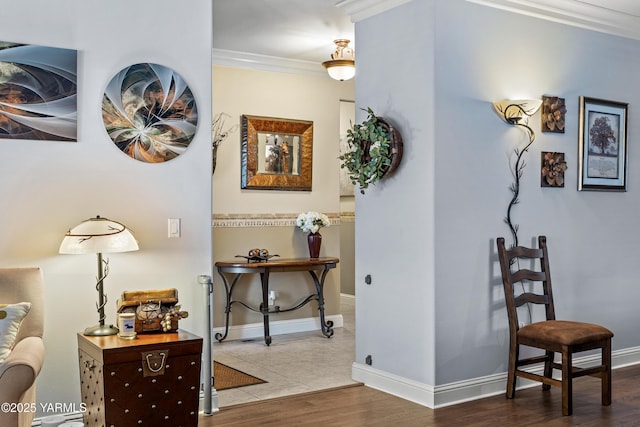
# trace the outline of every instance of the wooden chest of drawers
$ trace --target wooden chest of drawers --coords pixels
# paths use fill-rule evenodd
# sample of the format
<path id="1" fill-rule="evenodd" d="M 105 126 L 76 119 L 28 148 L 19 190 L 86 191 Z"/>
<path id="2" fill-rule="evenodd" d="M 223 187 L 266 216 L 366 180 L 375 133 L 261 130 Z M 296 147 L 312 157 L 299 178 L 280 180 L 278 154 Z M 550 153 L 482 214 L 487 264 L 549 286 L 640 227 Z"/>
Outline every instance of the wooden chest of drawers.
<path id="1" fill-rule="evenodd" d="M 140 334 L 133 340 L 121 339 L 115 335 L 94 337 L 78 334 L 79 363 L 82 401 L 86 406 L 84 417 L 84 427 L 129 427 L 141 425 L 187 427 L 197 426 L 200 388 L 200 372 L 202 345 L 203 339 L 185 331 L 179 330 L 172 333 Z"/>

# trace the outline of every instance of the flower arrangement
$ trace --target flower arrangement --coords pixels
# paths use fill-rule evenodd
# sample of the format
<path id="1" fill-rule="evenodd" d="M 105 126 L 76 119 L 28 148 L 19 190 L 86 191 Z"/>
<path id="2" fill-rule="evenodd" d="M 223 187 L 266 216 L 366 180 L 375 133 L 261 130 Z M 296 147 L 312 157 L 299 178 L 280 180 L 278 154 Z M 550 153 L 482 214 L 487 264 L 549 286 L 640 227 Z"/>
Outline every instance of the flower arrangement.
<path id="1" fill-rule="evenodd" d="M 325 214 L 313 211 L 308 212 L 299 214 L 296 220 L 296 224 L 303 232 L 317 233 L 321 227 L 327 227 L 330 225 L 329 218 Z"/>

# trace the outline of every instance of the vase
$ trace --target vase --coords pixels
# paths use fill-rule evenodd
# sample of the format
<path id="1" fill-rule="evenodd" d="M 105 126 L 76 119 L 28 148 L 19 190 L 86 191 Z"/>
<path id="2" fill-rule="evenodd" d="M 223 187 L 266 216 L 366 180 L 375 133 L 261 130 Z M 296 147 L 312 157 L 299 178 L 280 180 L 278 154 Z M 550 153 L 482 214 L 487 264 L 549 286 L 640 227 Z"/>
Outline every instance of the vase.
<path id="1" fill-rule="evenodd" d="M 212 175 L 214 174 L 216 166 L 217 160 L 217 152 L 218 146 L 216 145 L 217 146 L 213 146 L 212 159 Z"/>
<path id="2" fill-rule="evenodd" d="M 318 232 L 313 233 L 309 233 L 307 237 L 308 242 L 309 254 L 310 258 L 317 258 L 319 257 L 322 240 L 322 235 Z"/>

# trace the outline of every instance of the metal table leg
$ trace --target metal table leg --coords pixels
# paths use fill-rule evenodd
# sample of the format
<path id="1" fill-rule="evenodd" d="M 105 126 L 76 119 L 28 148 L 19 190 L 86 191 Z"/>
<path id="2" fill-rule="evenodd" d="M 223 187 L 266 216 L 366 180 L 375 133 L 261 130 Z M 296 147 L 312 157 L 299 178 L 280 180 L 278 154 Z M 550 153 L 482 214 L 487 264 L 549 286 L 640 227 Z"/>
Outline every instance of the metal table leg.
<path id="1" fill-rule="evenodd" d="M 222 278 L 225 289 L 226 302 L 225 311 L 225 329 L 224 334 L 219 333 L 219 332 L 215 334 L 215 339 L 221 342 L 227 337 L 229 329 L 229 319 L 231 310 L 232 300 L 232 293 L 235 286 L 241 276 L 241 273 L 236 274 L 230 286 L 225 275 L 224 275 L 220 269 L 218 269 L 218 275 Z"/>
<path id="2" fill-rule="evenodd" d="M 323 290 L 325 278 L 329 270 L 326 268 L 322 270 L 321 276 L 319 279 L 315 271 L 311 270 L 309 272 L 314 282 L 316 288 L 318 303 L 319 314 L 320 314 L 321 331 L 328 339 L 334 334 L 333 325 L 333 321 L 325 321 L 324 301 Z"/>
<path id="3" fill-rule="evenodd" d="M 263 315 L 264 331 L 264 337 L 265 343 L 268 347 L 271 343 L 272 339 L 270 335 L 269 318 L 268 294 L 269 292 L 269 271 L 268 269 L 264 272 L 260 273 L 261 278 L 262 294 L 262 302 L 260 306 L 260 310 Z"/>

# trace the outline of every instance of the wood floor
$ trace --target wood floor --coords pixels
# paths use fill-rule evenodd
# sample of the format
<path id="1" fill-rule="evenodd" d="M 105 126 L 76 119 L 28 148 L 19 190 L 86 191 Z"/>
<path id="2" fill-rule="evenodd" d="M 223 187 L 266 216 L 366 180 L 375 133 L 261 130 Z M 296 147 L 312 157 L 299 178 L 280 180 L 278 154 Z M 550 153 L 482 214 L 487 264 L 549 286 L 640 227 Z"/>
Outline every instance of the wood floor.
<path id="1" fill-rule="evenodd" d="M 543 425 L 547 427 L 562 426 L 590 426 L 635 427 L 640 426 L 640 365 L 613 370 L 613 404 L 607 407 L 600 406 L 600 383 L 598 378 L 586 377 L 574 380 L 574 416 L 562 417 L 560 389 L 554 387 L 551 391 L 543 392 L 539 386 L 516 392 L 516 398 L 510 400 L 501 395 L 434 410 L 361 385 L 315 392 L 231 406 L 207 417 L 200 415 L 199 427 L 240 426 L 342 426 L 346 427 L 367 426 L 394 427 L 435 426 L 439 427 L 462 426 L 484 427 L 533 426 Z"/>

